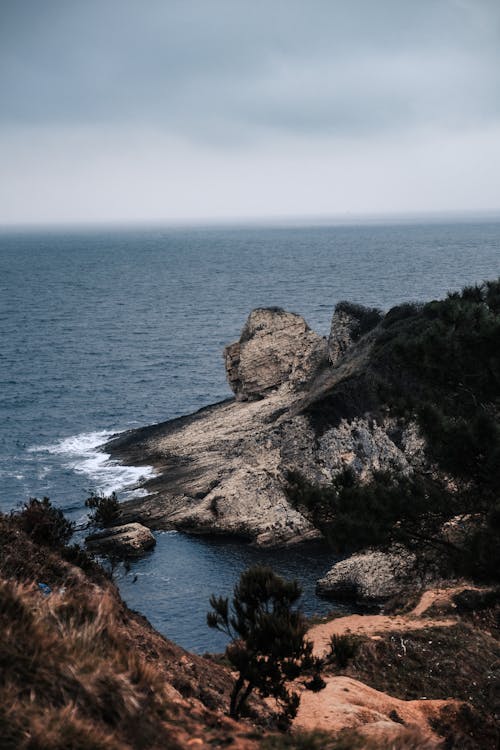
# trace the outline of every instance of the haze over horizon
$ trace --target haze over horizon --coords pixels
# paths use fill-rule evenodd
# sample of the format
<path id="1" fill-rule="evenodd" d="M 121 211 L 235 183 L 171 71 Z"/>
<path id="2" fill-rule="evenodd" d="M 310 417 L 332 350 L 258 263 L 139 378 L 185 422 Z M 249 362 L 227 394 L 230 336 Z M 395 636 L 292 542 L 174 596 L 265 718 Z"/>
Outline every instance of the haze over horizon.
<path id="1" fill-rule="evenodd" d="M 495 0 L 424 0 L 417 4 L 395 0 L 339 2 L 325 0 L 181 1 L 89 0 L 85 2 L 0 0 L 0 224 L 229 221 L 366 216 L 500 213 L 500 4 Z"/>

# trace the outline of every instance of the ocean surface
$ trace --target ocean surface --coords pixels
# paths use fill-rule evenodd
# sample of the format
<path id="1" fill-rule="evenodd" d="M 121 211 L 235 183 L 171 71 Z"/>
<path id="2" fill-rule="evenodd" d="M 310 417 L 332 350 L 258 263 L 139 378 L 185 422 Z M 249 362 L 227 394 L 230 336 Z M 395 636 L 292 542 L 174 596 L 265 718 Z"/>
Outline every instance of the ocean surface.
<path id="1" fill-rule="evenodd" d="M 114 432 L 179 416 L 229 396 L 221 354 L 224 345 L 237 339 L 248 313 L 257 306 L 278 306 L 302 314 L 314 330 L 327 335 L 334 305 L 344 299 L 386 309 L 402 301 L 438 298 L 465 285 L 500 275 L 500 222 L 281 228 L 227 228 L 24 231 L 0 231 L 0 509 L 7 512 L 30 497 L 47 495 L 82 527 L 86 519 L 84 501 L 90 491 L 116 491 L 125 500 L 148 469 L 119 466 L 96 449 Z M 121 567 L 115 574 L 128 605 L 143 612 L 160 631 L 187 648 L 200 652 L 224 648 L 224 637 L 207 629 L 205 619 L 210 593 L 229 593 L 242 569 L 260 560 L 304 582 L 304 609 L 308 614 L 325 612 L 336 606 L 315 597 L 314 581 L 330 567 L 323 551 L 313 548 L 261 553 L 244 545 L 196 538 L 168 531 L 157 535 L 157 550 L 134 564 L 127 574 Z"/>

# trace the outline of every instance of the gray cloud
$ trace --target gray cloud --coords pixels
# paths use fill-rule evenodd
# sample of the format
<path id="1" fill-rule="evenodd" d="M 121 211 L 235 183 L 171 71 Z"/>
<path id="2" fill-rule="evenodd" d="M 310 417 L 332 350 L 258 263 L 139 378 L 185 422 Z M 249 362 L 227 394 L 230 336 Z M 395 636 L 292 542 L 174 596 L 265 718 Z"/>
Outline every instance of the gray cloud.
<path id="1" fill-rule="evenodd" d="M 371 0 L 297 2 L 293 0 L 244 1 L 228 0 L 169 1 L 91 0 L 79 2 L 4 0 L 1 13 L 0 66 L 1 119 L 4 123 L 141 122 L 202 138 L 224 132 L 244 138 L 270 127 L 298 133 L 343 133 L 409 127 L 430 121 L 444 126 L 498 118 L 500 102 L 500 7 L 497 2 L 454 0 L 422 0 L 418 3 L 390 0 L 376 3 Z"/>
<path id="2" fill-rule="evenodd" d="M 500 2 L 494 0 L 173 0 L 0 0 L 0 169 L 5 179 L 0 188 L 0 221 L 76 219 L 248 216 L 254 214 L 410 210 L 497 207 L 500 122 Z"/>

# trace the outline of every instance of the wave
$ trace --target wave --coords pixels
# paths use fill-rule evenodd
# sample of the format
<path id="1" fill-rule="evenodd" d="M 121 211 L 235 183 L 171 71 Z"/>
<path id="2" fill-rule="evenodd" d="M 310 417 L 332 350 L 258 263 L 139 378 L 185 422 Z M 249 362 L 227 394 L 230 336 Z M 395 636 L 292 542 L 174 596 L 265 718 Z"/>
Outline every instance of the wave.
<path id="1" fill-rule="evenodd" d="M 149 466 L 126 466 L 121 464 L 102 451 L 100 447 L 116 433 L 107 431 L 95 431 L 70 436 L 52 444 L 33 446 L 27 450 L 33 453 L 47 453 L 70 458 L 64 462 L 64 466 L 78 474 L 88 476 L 92 481 L 93 485 L 90 490 L 109 494 L 114 491 L 124 493 L 129 497 L 135 497 L 147 494 L 142 488 L 137 486 L 155 475 L 154 468 Z"/>

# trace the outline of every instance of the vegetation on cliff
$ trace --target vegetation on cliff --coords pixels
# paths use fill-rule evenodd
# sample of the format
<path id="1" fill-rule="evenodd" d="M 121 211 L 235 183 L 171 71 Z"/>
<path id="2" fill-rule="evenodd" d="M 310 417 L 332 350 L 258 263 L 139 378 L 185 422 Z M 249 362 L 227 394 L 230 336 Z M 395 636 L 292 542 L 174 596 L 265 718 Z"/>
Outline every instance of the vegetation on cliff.
<path id="1" fill-rule="evenodd" d="M 395 543 L 402 543 L 414 549 L 439 551 L 437 561 L 457 572 L 481 579 L 498 580 L 500 573 L 500 508 L 498 494 L 500 479 L 500 283 L 500 279 L 451 294 L 444 300 L 421 305 L 404 304 L 390 310 L 376 329 L 368 363 L 363 379 L 337 389 L 335 409 L 341 410 L 343 396 L 354 388 L 358 391 L 356 404 L 363 414 L 368 410 L 376 419 L 388 413 L 405 423 L 415 419 L 426 439 L 428 464 L 424 471 L 405 474 L 376 470 L 368 481 L 360 482 L 352 471 L 344 471 L 328 486 L 315 485 L 296 472 L 288 473 L 288 494 L 295 507 L 302 509 L 322 531 L 334 547 L 341 551 L 354 550 L 369 546 L 387 547 Z M 444 524 L 458 518 L 465 529 L 459 543 L 443 531 Z M 313 420 L 316 415 L 313 406 L 309 411 Z M 345 410 L 353 409 L 346 400 Z"/>
<path id="2" fill-rule="evenodd" d="M 193 738 L 201 737 L 198 747 L 231 745 L 246 750 L 257 747 L 259 743 L 245 739 L 250 727 L 240 728 L 224 716 L 232 683 L 229 673 L 214 663 L 187 653 L 155 632 L 144 618 L 128 610 L 107 573 L 81 549 L 66 546 L 51 534 L 43 545 L 36 529 L 22 530 L 34 506 L 30 500 L 28 510 L 10 517 L 0 516 L 0 742 L 5 750 L 139 750 L 153 748 L 184 750 Z M 50 522 L 61 518 L 47 500 L 43 505 Z"/>
<path id="3" fill-rule="evenodd" d="M 385 317 L 374 347 L 372 357 L 375 370 L 382 376 L 381 397 L 394 409 L 417 414 L 422 429 L 427 437 L 431 454 L 444 470 L 474 483 L 478 499 L 488 496 L 500 481 L 500 280 L 473 287 L 467 287 L 460 293 L 449 294 L 445 300 L 430 302 L 421 306 L 407 305 L 391 309 Z"/>
<path id="4" fill-rule="evenodd" d="M 239 717 L 252 690 L 281 699 L 290 716 L 295 705 L 288 681 L 309 656 L 303 619 L 290 617 L 298 590 L 278 587 L 268 599 L 256 597 L 251 578 L 239 582 L 231 614 L 227 599 L 213 598 L 211 623 L 235 636 L 227 657 L 240 674 L 236 681 L 224 666 L 189 654 L 162 638 L 144 619 L 128 610 L 106 572 L 80 548 L 68 545 L 73 527 L 46 498 L 30 500 L 19 513 L 0 518 L 0 735 L 7 750 L 170 748 L 224 746 L 241 749 L 354 747 L 360 739 L 333 739 L 319 733 L 263 737 L 262 722 L 270 722 L 270 710 L 260 701 L 251 710 L 261 726 L 232 722 L 226 715 L 229 707 Z M 426 440 L 426 463 L 401 470 L 369 470 L 363 477 L 349 469 L 336 474 L 331 484 L 319 486 L 295 471 L 288 472 L 288 493 L 294 505 L 341 551 L 401 544 L 422 553 L 445 572 L 465 574 L 477 580 L 498 581 L 500 566 L 500 509 L 498 495 L 500 470 L 500 280 L 469 288 L 442 301 L 395 307 L 380 321 L 378 311 L 369 311 L 361 328 L 353 328 L 355 343 L 364 354 L 336 380 L 336 371 L 319 373 L 312 396 L 289 419 L 308 417 L 318 439 L 342 420 L 362 418 L 375 423 L 407 424 L 415 421 Z M 451 747 L 494 747 L 498 739 L 498 590 L 490 589 L 479 602 L 455 601 L 456 625 L 446 631 L 393 632 L 374 641 L 363 639 L 347 657 L 348 641 L 336 641 L 331 668 L 402 698 L 451 697 L 463 700 L 466 707 L 445 726 L 435 727 Z M 89 503 L 100 522 L 115 522 L 117 509 L 104 498 L 93 498 Z M 273 439 L 285 426 L 287 399 L 266 425 Z M 342 305 L 339 312 L 362 319 L 362 311 Z M 208 498 L 207 513 L 220 506 Z M 283 652 L 289 634 L 294 648 Z M 292 458 L 295 434 L 287 442 Z M 288 605 L 280 609 L 279 589 Z M 219 476 L 213 492 L 221 493 Z M 272 420 L 284 418 L 275 429 Z"/>
<path id="5" fill-rule="evenodd" d="M 269 708 L 262 702 L 253 702 L 250 719 L 237 723 L 226 716 L 234 679 L 228 670 L 217 663 L 185 652 L 156 633 L 145 619 L 127 609 L 108 574 L 81 550 L 77 553 L 50 534 L 50 544 L 42 544 L 23 528 L 23 512 L 10 517 L 0 516 L 0 744 L 8 750 L 140 750 L 229 747 L 238 750 L 377 750 L 387 747 L 385 740 L 369 740 L 350 727 L 336 732 L 294 730 L 291 734 L 278 733 Z M 294 584 L 284 584 L 268 571 L 257 576 L 271 596 L 284 597 L 285 613 L 255 590 L 255 571 L 245 578 L 247 586 L 240 587 L 240 630 L 248 635 L 245 624 L 270 640 L 266 648 L 283 657 L 274 627 L 288 631 L 291 622 L 297 648 L 305 657 L 309 649 L 304 637 L 305 624 L 298 613 L 289 612 L 298 592 Z M 264 693 L 274 693 L 264 686 L 270 676 L 265 660 L 254 663 Z M 285 656 L 283 673 L 289 678 L 296 674 L 297 663 Z M 48 501 L 43 504 L 50 520 L 57 522 L 59 517 Z M 257 593 L 257 608 L 248 620 L 251 593 Z"/>
<path id="6" fill-rule="evenodd" d="M 286 581 L 267 567 L 256 566 L 243 572 L 234 590 L 234 596 L 230 607 L 228 598 L 212 596 L 210 602 L 212 609 L 207 615 L 207 625 L 226 634 L 232 640 L 226 649 L 226 656 L 238 673 L 231 695 L 230 715 L 237 719 L 242 715 L 249 697 L 254 690 L 264 697 L 273 697 L 280 709 L 280 720 L 286 725 L 295 717 L 299 701 L 298 693 L 289 691 L 287 684 L 313 665 L 312 652 L 312 643 L 306 639 L 307 623 L 305 618 L 296 606 L 302 590 L 296 581 Z"/>

